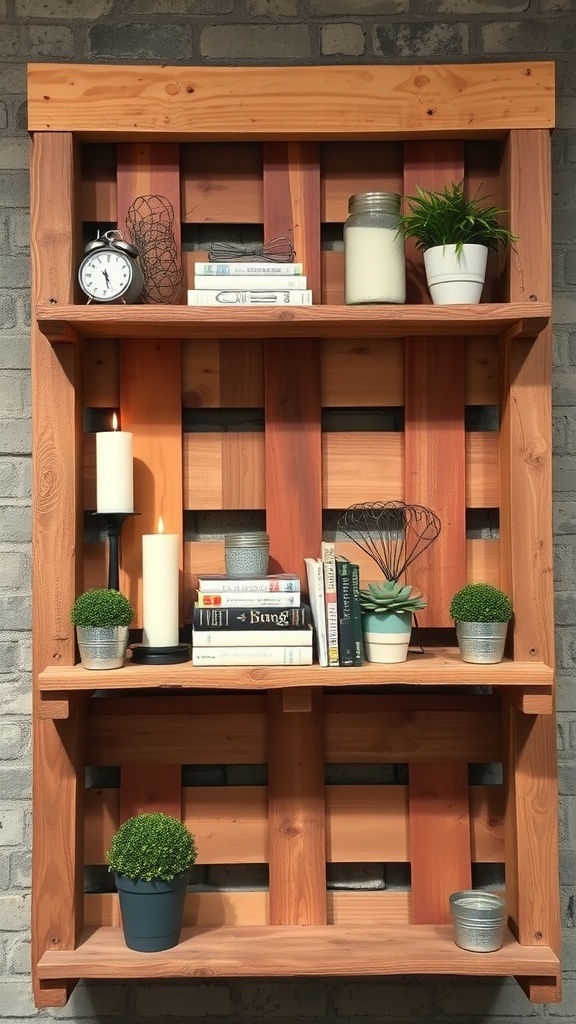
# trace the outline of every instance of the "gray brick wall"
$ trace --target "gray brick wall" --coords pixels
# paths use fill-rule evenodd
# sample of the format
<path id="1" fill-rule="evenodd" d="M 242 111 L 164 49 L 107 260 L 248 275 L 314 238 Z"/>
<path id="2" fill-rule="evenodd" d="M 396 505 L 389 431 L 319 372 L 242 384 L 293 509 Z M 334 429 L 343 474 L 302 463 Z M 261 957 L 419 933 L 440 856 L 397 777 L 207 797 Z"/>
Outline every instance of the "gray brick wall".
<path id="1" fill-rule="evenodd" d="M 576 695 L 574 686 L 576 605 L 576 137 L 576 0 L 251 0 L 13 0 L 0 0 L 0 410 L 0 756 L 0 1021 L 15 1024 L 38 1017 L 90 1022 L 216 1017 L 225 1024 L 273 1019 L 281 1024 L 313 1019 L 350 1024 L 384 1021 L 489 1021 L 495 1024 L 558 1019 L 576 1021 Z M 565 942 L 565 996 L 561 1005 L 531 1006 L 514 982 L 473 979 L 389 979 L 357 982 L 271 981 L 80 985 L 65 1009 L 37 1012 L 33 1006 L 29 981 L 30 741 L 30 432 L 27 139 L 25 129 L 25 66 L 27 61 L 162 62 L 198 64 L 310 64 L 433 61 L 498 61 L 525 58 L 557 61 L 558 125 L 554 138 L 555 432 L 555 485 L 556 595 L 559 680 L 559 734 L 562 910 Z"/>

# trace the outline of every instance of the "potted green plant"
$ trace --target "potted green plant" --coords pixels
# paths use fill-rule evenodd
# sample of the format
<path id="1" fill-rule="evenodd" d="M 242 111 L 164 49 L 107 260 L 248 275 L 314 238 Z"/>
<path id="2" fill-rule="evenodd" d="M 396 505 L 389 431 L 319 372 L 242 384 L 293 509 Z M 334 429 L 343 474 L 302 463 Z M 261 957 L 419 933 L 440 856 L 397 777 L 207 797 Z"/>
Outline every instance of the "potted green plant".
<path id="1" fill-rule="evenodd" d="M 462 660 L 466 662 L 487 664 L 498 663 L 503 657 L 508 625 L 513 613 L 512 603 L 506 594 L 498 588 L 490 584 L 480 582 L 467 584 L 453 595 L 450 605 L 450 616 L 454 620 Z"/>
<path id="2" fill-rule="evenodd" d="M 382 663 L 393 663 L 406 661 L 411 634 L 413 613 L 426 607 L 426 602 L 419 592 L 412 592 L 412 587 L 393 580 L 387 580 L 381 583 L 368 583 L 367 588 L 360 590 L 360 604 L 362 615 L 362 627 L 365 653 L 368 661 Z"/>
<path id="3" fill-rule="evenodd" d="M 191 868 L 198 856 L 194 836 L 180 819 L 161 812 L 138 813 L 123 823 L 114 835 L 107 857 L 109 869 L 114 874 L 119 896 L 125 942 L 129 948 L 143 952 L 153 952 L 173 947 L 179 942 L 186 893 Z"/>
<path id="4" fill-rule="evenodd" d="M 488 250 L 515 244 L 516 237 L 500 223 L 499 217 L 508 212 L 492 205 L 487 205 L 487 197 L 465 197 L 463 182 L 447 185 L 439 191 L 417 187 L 417 194 L 405 197 L 406 208 L 401 221 L 405 237 L 413 239 L 417 249 L 423 250 L 425 268 L 428 286 L 434 304 L 479 302 L 485 279 Z"/>
<path id="5" fill-rule="evenodd" d="M 134 617 L 134 611 L 127 597 L 117 590 L 104 588 L 100 589 L 96 588 L 84 592 L 74 602 L 71 612 L 71 620 L 76 629 L 81 660 L 84 667 L 88 669 L 109 669 L 122 667 L 128 641 L 128 628 Z"/>

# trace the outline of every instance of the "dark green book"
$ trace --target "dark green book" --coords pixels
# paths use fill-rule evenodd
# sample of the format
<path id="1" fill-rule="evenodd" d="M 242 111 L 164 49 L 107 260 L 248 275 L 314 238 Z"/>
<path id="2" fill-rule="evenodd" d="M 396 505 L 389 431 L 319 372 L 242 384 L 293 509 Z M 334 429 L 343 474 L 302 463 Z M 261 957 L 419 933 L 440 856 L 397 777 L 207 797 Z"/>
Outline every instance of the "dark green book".
<path id="1" fill-rule="evenodd" d="M 359 566 L 354 563 L 350 563 L 351 586 L 352 598 L 352 613 L 354 644 L 354 665 L 361 665 L 363 657 L 363 648 L 362 625 L 360 598 L 360 575 Z"/>
<path id="2" fill-rule="evenodd" d="M 343 556 L 336 555 L 336 578 L 338 622 L 339 664 L 343 666 L 355 666 L 355 650 L 352 605 L 352 593 L 351 562 Z"/>

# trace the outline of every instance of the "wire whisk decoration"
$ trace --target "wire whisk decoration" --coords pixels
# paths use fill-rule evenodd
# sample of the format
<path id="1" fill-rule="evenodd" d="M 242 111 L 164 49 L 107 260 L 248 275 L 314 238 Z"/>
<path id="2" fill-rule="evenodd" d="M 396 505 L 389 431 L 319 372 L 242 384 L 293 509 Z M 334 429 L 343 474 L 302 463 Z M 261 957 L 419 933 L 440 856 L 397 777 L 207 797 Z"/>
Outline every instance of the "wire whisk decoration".
<path id="1" fill-rule="evenodd" d="M 395 501 L 354 504 L 342 512 L 337 523 L 339 529 L 376 563 L 387 581 L 397 581 L 403 576 L 407 569 L 437 538 L 441 529 L 440 519 L 432 510 L 424 506 Z"/>
<path id="2" fill-rule="evenodd" d="M 295 255 L 295 250 L 288 236 L 282 235 L 262 244 L 241 244 L 214 241 L 209 245 L 208 258 L 210 262 L 241 262 L 255 259 L 262 262 L 293 262 Z"/>
<path id="3" fill-rule="evenodd" d="M 145 195 L 137 198 L 128 209 L 126 217 L 126 224 L 134 244 L 138 248 L 140 264 L 145 283 L 144 301 L 151 304 L 176 303 L 180 298 L 182 282 L 182 272 L 179 260 L 174 233 L 174 210 L 169 200 L 162 195 Z"/>

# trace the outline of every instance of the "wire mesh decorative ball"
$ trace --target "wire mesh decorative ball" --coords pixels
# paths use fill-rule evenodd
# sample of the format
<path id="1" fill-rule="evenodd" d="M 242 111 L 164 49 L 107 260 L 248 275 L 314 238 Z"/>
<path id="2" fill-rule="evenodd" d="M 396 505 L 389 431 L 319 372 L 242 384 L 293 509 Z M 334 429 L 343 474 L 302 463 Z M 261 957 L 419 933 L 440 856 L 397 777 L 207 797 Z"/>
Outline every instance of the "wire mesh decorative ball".
<path id="1" fill-rule="evenodd" d="M 140 264 L 145 283 L 144 301 L 148 303 L 176 303 L 180 298 L 182 282 L 182 274 L 174 232 L 174 210 L 168 199 L 160 195 L 145 195 L 137 198 L 128 209 L 126 217 L 126 224 L 134 244 L 138 248 Z"/>
<path id="2" fill-rule="evenodd" d="M 432 510 L 424 506 L 395 501 L 354 504 L 342 512 L 338 520 L 338 528 L 375 562 L 387 580 L 398 581 L 406 570 L 437 538 L 441 529 L 440 519 Z"/>

